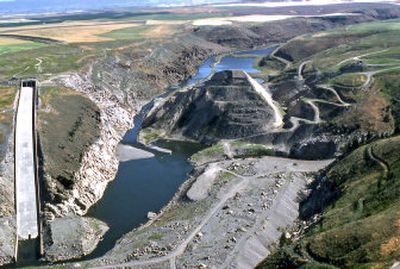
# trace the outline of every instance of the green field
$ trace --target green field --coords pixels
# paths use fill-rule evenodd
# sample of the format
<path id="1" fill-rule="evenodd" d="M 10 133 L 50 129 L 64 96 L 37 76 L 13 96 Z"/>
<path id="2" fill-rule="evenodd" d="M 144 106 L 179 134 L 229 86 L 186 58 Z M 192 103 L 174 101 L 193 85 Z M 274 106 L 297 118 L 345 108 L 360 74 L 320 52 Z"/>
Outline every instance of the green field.
<path id="1" fill-rule="evenodd" d="M 0 79 L 8 79 L 12 77 L 40 76 L 42 74 L 55 74 L 70 71 L 75 71 L 80 69 L 84 65 L 79 60 L 88 55 L 94 53 L 83 50 L 78 46 L 70 45 L 51 45 L 43 47 L 39 45 L 39 48 L 29 49 L 16 52 L 11 52 L 1 55 L 0 60 Z M 42 63 L 38 67 L 38 58 L 42 58 Z"/>
<path id="2" fill-rule="evenodd" d="M 350 73 L 342 75 L 341 75 L 334 78 L 330 83 L 332 85 L 337 85 L 342 87 L 357 88 L 361 87 L 365 82 L 366 82 L 367 78 L 365 75 L 357 73 Z"/>
<path id="3" fill-rule="evenodd" d="M 146 25 L 142 26 L 136 26 L 134 27 L 117 30 L 112 31 L 104 34 L 101 34 L 100 36 L 114 39 L 115 40 L 135 40 L 144 38 L 143 33 L 155 27 L 153 26 Z"/>
<path id="4" fill-rule="evenodd" d="M 0 55 L 2 55 L 8 53 L 13 53 L 25 50 L 29 50 L 46 46 L 46 45 L 41 43 L 27 42 L 28 43 L 9 45 L 0 45 Z"/>

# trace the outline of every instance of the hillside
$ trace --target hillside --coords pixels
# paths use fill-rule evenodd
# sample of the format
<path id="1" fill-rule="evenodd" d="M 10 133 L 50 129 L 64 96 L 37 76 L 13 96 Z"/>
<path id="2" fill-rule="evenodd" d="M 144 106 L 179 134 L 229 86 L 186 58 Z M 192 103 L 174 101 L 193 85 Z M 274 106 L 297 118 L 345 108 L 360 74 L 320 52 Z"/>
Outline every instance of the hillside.
<path id="1" fill-rule="evenodd" d="M 277 251 L 257 268 L 263 269 L 272 268 L 387 268 L 400 259 L 400 228 L 399 224 L 400 216 L 400 199 L 398 194 L 400 190 L 400 157 L 398 153 L 400 149 L 400 136 L 382 140 L 361 147 L 329 169 L 319 185 L 301 207 L 305 220 L 317 220 L 304 234 L 300 235 L 293 233 L 286 239 L 282 239 L 281 244 Z M 313 217 L 313 213 L 317 213 L 317 218 Z"/>
<path id="2" fill-rule="evenodd" d="M 143 128 L 149 128 L 156 129 L 162 137 L 180 137 L 205 143 L 211 143 L 223 139 L 235 139 L 270 131 L 274 129 L 274 111 L 256 91 L 244 72 L 238 71 L 224 71 L 211 76 L 213 77 L 202 84 L 182 91 L 179 91 L 170 97 L 160 106 L 153 110 L 151 114 L 147 116 L 143 124 Z M 142 130 L 142 137 L 146 140 L 145 135 L 153 130 Z"/>
<path id="3" fill-rule="evenodd" d="M 400 41 L 398 35 L 400 21 L 393 20 L 382 23 L 361 24 L 314 35 L 308 35 L 295 39 L 281 47 L 272 61 L 288 61 L 283 72 L 272 78 L 274 98 L 285 100 L 288 104 L 294 100 L 288 96 L 299 77 L 303 79 L 305 99 L 300 100 L 302 106 L 309 106 L 310 99 L 320 112 L 320 117 L 325 122 L 320 125 L 322 131 L 331 130 L 334 134 L 350 135 L 359 134 L 345 147 L 344 156 L 319 177 L 317 183 L 312 186 L 312 194 L 300 205 L 302 223 L 282 238 L 273 255 L 264 261 L 258 268 L 388 268 L 400 259 L 399 231 L 399 206 L 400 158 L 398 151 L 400 147 L 399 128 L 398 75 L 400 71 L 398 57 Z M 275 68 L 280 65 L 270 63 L 266 68 Z M 379 139 L 390 134 L 394 134 L 393 138 Z M 341 111 L 333 108 L 348 107 Z"/>

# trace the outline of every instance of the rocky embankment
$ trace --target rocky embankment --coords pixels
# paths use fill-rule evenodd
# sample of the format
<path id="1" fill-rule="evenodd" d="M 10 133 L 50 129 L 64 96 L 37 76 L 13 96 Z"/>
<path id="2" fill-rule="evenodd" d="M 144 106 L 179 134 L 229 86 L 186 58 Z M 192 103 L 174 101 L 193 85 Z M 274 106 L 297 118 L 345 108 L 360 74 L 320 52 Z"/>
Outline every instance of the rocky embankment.
<path id="1" fill-rule="evenodd" d="M 65 199 L 56 204 L 48 203 L 44 206 L 49 219 L 70 215 L 84 215 L 90 206 L 100 199 L 107 185 L 115 176 L 116 171 L 118 167 L 118 161 L 115 156 L 114 152 L 124 133 L 128 129 L 132 126 L 132 122 L 133 112 L 125 110 L 112 101 L 111 93 L 106 91 L 99 91 L 87 78 L 74 74 L 69 75 L 64 75 L 57 78 L 56 84 L 64 86 L 78 91 L 89 97 L 99 108 L 100 112 L 100 133 L 96 142 L 93 144 L 83 153 L 80 169 L 74 173 L 74 182 L 68 196 L 64 196 Z"/>
<path id="2" fill-rule="evenodd" d="M 301 161 L 272 157 L 264 157 L 259 159 L 250 158 L 242 160 L 216 162 L 192 174 L 192 178 L 183 185 L 174 200 L 150 223 L 124 236 L 115 247 L 103 257 L 90 263 L 90 265 L 110 265 L 103 268 L 127 267 L 132 268 L 254 268 L 271 250 L 286 228 L 290 227 L 298 216 L 298 206 L 307 184 L 313 180 L 312 174 L 328 165 L 332 161 Z M 193 195 L 199 188 L 205 191 L 198 195 Z"/>
<path id="3" fill-rule="evenodd" d="M 14 144 L 13 135 L 9 135 L 4 142 L 6 148 L 4 157 L 1 159 L 0 166 L 0 266 L 7 264 L 12 263 L 15 251 L 16 225 L 15 216 L 14 189 Z M 15 111 L 17 104 L 17 98 L 14 99 L 13 110 Z"/>
<path id="4" fill-rule="evenodd" d="M 108 226 L 104 223 L 98 220 L 92 218 L 70 217 L 63 218 L 57 218 L 48 225 L 45 232 L 52 235 L 50 241 L 45 241 L 44 244 L 45 254 L 44 259 L 51 262 L 62 261 L 79 258 L 92 252 L 96 247 L 99 241 L 98 239 L 102 237 L 108 230 Z"/>
<path id="5" fill-rule="evenodd" d="M 6 155 L 0 165 L 0 191 L 1 189 L 0 198 L 0 266 L 2 265 L 12 263 L 15 251 L 15 243 L 16 231 L 14 214 L 14 171 L 13 144 L 14 144 L 10 136 L 9 146 L 7 150 Z"/>
<path id="6" fill-rule="evenodd" d="M 91 206 L 101 198 L 108 183 L 115 178 L 119 162 L 115 151 L 124 134 L 133 127 L 133 117 L 146 102 L 155 95 L 160 93 L 169 85 L 177 83 L 194 72 L 196 66 L 211 53 L 223 49 L 216 45 L 213 46 L 207 43 L 195 45 L 186 41 L 179 44 L 165 44 L 161 46 L 157 44 L 149 44 L 154 51 L 152 55 L 157 58 L 146 59 L 150 55 L 142 49 L 131 48 L 122 50 L 91 63 L 83 74 L 70 74 L 60 75 L 49 83 L 73 89 L 85 95 L 100 109 L 100 132 L 97 140 L 82 153 L 82 159 L 80 168 L 73 176 L 72 190 L 68 191 L 68 195 L 62 197 L 60 201 L 54 201 L 45 205 L 47 215 L 49 219 L 70 215 L 84 215 Z M 162 63 L 155 62 L 158 57 L 162 57 Z M 135 61 L 132 56 L 141 58 Z"/>

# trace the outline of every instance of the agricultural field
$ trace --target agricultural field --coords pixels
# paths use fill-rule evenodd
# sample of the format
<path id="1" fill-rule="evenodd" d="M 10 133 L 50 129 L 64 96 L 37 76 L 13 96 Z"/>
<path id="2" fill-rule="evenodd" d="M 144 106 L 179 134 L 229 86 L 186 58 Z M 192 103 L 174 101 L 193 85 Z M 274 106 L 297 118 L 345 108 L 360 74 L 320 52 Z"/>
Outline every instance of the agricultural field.
<path id="1" fill-rule="evenodd" d="M 174 35 L 183 29 L 181 25 L 196 19 L 203 19 L 215 16 L 225 16 L 225 13 L 217 12 L 218 13 L 200 11 L 194 14 L 188 13 L 183 10 L 182 13 L 158 12 L 126 13 L 114 14 L 116 13 L 87 14 L 43 18 L 39 20 L 31 20 L 16 24 L 0 24 L 0 79 L 7 80 L 13 77 L 26 77 L 33 76 L 46 79 L 57 74 L 81 70 L 88 60 L 104 56 L 107 50 L 139 45 L 144 41 L 162 39 Z"/>

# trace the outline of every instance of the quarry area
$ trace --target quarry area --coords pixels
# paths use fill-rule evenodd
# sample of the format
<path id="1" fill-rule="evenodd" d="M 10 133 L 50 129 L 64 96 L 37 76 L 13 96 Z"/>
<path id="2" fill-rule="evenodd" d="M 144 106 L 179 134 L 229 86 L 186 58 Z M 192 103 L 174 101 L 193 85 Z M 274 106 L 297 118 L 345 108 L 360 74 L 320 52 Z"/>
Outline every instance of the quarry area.
<path id="1" fill-rule="evenodd" d="M 275 243 L 282 236 L 282 232 L 291 227 L 297 218 L 299 202 L 308 192 L 308 188 L 320 170 L 329 165 L 333 161 L 304 161 L 273 157 L 265 157 L 257 159 L 250 158 L 243 160 L 228 160 L 197 167 L 196 172 L 197 176 L 192 176 L 172 201 L 159 216 L 151 214 L 152 222 L 125 236 L 120 242 L 119 245 L 101 259 L 92 263 L 96 268 L 114 268 L 115 266 L 135 268 L 253 268 L 262 261 L 266 253 L 268 254 Z M 289 238 L 293 236 L 288 232 L 284 235 Z M 96 266 L 101 264 L 106 266 Z"/>

